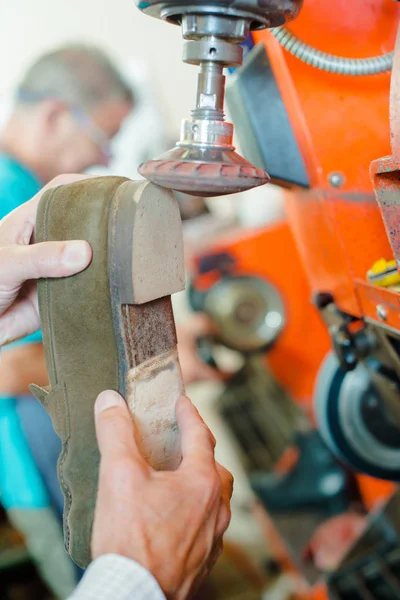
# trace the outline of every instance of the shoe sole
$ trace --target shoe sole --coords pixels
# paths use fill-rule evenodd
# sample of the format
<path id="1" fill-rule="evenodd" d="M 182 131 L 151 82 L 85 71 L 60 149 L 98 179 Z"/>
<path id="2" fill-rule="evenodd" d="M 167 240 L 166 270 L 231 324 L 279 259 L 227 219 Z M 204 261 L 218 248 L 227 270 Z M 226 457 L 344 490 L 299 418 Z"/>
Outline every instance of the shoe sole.
<path id="1" fill-rule="evenodd" d="M 150 188 L 148 182 L 127 182 L 120 187 L 115 196 L 110 216 L 108 247 L 109 251 L 108 274 L 113 292 L 111 296 L 120 367 L 120 388 L 135 419 L 141 453 L 152 466 L 159 470 L 174 470 L 180 463 L 179 439 L 175 418 L 175 401 L 184 391 L 176 347 L 177 343 L 174 319 L 170 295 L 185 288 L 184 276 L 183 247 L 179 208 L 175 200 L 166 203 L 165 192 L 152 185 L 153 194 L 144 202 L 141 194 Z M 157 232 L 155 245 L 153 236 L 149 235 L 153 231 Z M 128 256 L 125 248 L 132 248 L 132 253 Z M 136 188 L 132 203 L 132 186 Z"/>
<path id="2" fill-rule="evenodd" d="M 58 463 L 59 480 L 65 497 L 64 530 L 67 551 L 78 565 L 85 568 L 90 561 L 90 541 L 97 484 L 99 457 L 94 429 L 93 406 L 98 393 L 104 389 L 116 389 L 125 397 L 134 419 L 140 451 L 155 469 L 175 469 L 180 461 L 180 443 L 175 417 L 175 403 L 184 390 L 177 352 L 175 328 L 170 295 L 184 288 L 183 246 L 179 208 L 171 193 L 148 182 L 133 182 L 120 178 L 97 178 L 51 190 L 42 197 L 38 210 L 36 237 L 38 242 L 71 239 L 87 239 L 92 246 L 93 256 L 91 265 L 82 273 L 66 279 L 41 280 L 38 285 L 39 305 L 50 388 L 44 389 L 32 386 L 31 390 L 42 403 L 52 418 L 55 429 L 63 441 L 63 450 Z"/>

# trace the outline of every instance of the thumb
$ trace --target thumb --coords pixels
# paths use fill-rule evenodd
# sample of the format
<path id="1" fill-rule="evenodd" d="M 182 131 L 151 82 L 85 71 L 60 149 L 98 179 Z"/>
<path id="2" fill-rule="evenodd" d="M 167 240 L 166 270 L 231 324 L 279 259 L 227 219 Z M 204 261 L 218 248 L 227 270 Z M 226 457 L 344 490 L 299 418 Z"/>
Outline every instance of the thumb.
<path id="1" fill-rule="evenodd" d="M 24 246 L 20 245 L 0 247 L 0 270 L 2 274 L 2 286 L 18 287 L 28 280 L 49 277 L 63 277 L 75 274 L 87 267 L 90 262 L 92 254 L 90 246 L 86 241 L 70 241 L 66 242 L 47 242 Z"/>
<path id="2" fill-rule="evenodd" d="M 102 461 L 117 461 L 133 460 L 139 471 L 148 472 L 150 468 L 140 453 L 135 438 L 135 428 L 130 411 L 124 399 L 117 392 L 109 390 L 101 393 L 98 397 L 95 404 L 95 421 L 97 438 Z"/>

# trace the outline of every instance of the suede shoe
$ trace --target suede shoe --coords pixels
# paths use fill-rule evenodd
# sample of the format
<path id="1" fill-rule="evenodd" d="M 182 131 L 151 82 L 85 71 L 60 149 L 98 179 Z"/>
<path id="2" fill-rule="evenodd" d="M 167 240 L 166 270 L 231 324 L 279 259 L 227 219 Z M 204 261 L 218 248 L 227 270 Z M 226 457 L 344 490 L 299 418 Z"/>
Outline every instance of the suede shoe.
<path id="1" fill-rule="evenodd" d="M 176 335 L 170 295 L 184 288 L 183 246 L 179 208 L 171 192 L 146 181 L 135 182 L 119 177 L 103 177 L 84 180 L 47 191 L 39 203 L 36 227 L 36 242 L 86 239 L 92 247 L 93 260 L 85 271 L 69 278 L 45 279 L 38 282 L 39 305 L 46 361 L 50 384 L 48 388 L 31 387 L 32 391 L 51 416 L 55 428 L 64 445 L 58 464 L 59 479 L 65 497 L 64 528 L 66 548 L 77 565 L 86 568 L 91 560 L 90 543 L 97 488 L 99 459 L 94 422 L 94 403 L 99 393 L 107 389 L 118 390 L 127 400 L 137 428 L 142 454 L 156 469 L 175 469 L 181 460 L 179 434 L 175 418 L 175 403 L 184 391 L 176 346 Z"/>

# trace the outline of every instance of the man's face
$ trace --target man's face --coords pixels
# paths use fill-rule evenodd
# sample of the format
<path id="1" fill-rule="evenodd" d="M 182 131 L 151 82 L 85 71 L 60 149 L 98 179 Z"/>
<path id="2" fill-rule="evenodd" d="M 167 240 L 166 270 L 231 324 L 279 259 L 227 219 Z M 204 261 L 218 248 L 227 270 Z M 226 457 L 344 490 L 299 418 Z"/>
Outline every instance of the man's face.
<path id="1" fill-rule="evenodd" d="M 80 173 L 95 165 L 108 165 L 111 158 L 111 141 L 118 132 L 124 120 L 132 110 L 132 106 L 128 101 L 114 99 L 95 107 L 92 111 L 87 112 L 78 108 L 67 109 L 59 125 L 58 136 L 58 163 L 57 168 L 60 173 Z"/>

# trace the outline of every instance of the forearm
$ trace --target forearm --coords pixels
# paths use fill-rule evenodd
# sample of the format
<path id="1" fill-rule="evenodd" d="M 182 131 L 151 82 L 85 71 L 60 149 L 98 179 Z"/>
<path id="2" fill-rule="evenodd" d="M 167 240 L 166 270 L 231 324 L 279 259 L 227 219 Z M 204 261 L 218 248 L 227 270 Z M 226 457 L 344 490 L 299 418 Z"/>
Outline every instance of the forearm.
<path id="1" fill-rule="evenodd" d="M 45 362 L 43 346 L 40 342 L 16 347 L 9 350 L 3 350 L 0 363 L 0 395 L 5 396 L 21 396 L 29 394 L 29 385 L 33 382 L 42 387 L 48 384 L 48 379 Z"/>
<path id="2" fill-rule="evenodd" d="M 68 600 L 165 600 L 165 597 L 156 581 L 148 571 L 132 560 L 113 554 L 108 554 L 98 558 L 90 565 L 81 582 Z"/>

